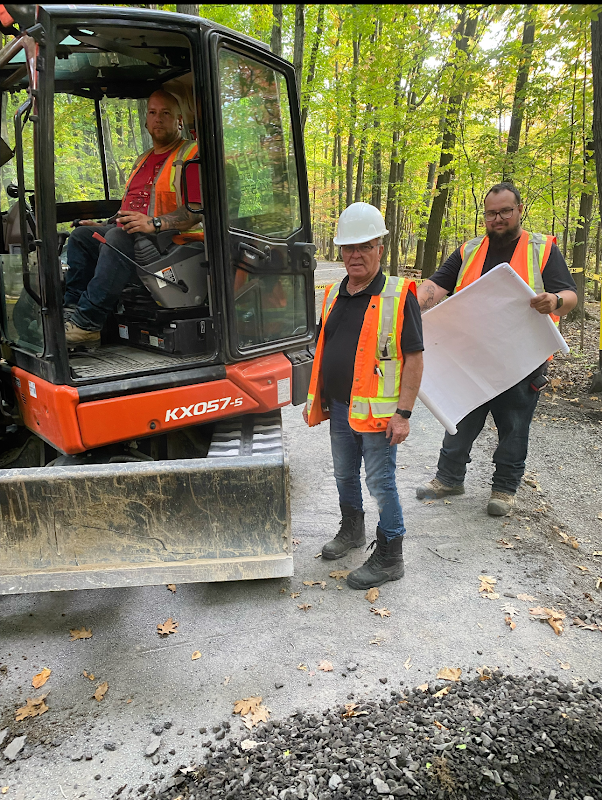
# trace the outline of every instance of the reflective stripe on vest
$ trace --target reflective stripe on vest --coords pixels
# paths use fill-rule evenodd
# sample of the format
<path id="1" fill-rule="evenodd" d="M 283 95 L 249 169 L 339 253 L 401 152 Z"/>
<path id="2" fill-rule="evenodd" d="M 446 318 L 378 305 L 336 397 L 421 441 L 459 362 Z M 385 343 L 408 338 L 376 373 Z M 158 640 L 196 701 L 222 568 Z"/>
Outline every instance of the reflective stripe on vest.
<path id="1" fill-rule="evenodd" d="M 147 213 L 148 216 L 156 216 L 170 212 L 182 206 L 183 202 L 181 187 L 181 176 L 184 162 L 195 156 L 198 151 L 196 142 L 185 140 L 171 151 L 153 181 Z M 152 147 L 136 160 L 131 173 L 126 182 L 124 196 L 127 192 L 133 178 L 154 151 Z M 165 209 L 165 193 L 173 195 L 173 200 L 167 204 L 172 208 Z M 161 208 L 156 208 L 156 202 L 157 192 L 162 196 Z"/>

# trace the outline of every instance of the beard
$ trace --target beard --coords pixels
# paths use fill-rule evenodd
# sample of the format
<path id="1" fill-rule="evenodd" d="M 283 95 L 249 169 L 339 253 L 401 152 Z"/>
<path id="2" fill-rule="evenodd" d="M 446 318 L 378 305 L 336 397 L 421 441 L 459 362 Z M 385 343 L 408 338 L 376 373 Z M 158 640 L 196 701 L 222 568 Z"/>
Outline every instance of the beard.
<path id="1" fill-rule="evenodd" d="M 501 232 L 494 230 L 488 232 L 489 239 L 499 244 L 506 244 L 518 238 L 520 234 L 521 222 L 519 221 L 514 227 Z"/>

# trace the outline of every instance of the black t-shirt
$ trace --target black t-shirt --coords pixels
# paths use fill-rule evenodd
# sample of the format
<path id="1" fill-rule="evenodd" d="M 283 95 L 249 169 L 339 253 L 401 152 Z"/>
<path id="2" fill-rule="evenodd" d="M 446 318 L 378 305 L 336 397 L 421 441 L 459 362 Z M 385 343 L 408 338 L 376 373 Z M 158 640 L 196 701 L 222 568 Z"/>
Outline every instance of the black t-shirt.
<path id="1" fill-rule="evenodd" d="M 350 399 L 357 346 L 365 314 L 372 296 L 380 294 L 384 286 L 386 276 L 380 271 L 367 288 L 351 296 L 347 290 L 348 276 L 343 279 L 336 302 L 326 321 L 322 368 L 325 401 L 333 399 L 347 403 Z M 423 350 L 421 313 L 418 302 L 414 294 L 408 291 L 404 308 L 404 318 L 401 335 L 401 348 L 403 354 Z M 316 341 L 321 331 L 322 319 L 316 333 Z"/>
<path id="2" fill-rule="evenodd" d="M 555 293 L 566 290 L 576 291 L 576 286 L 562 254 L 556 244 L 552 244 L 549 257 L 542 273 L 542 278 L 545 291 Z M 462 260 L 460 248 L 459 247 L 429 279 L 449 293 L 454 291 L 461 266 Z M 505 262 L 510 263 L 519 239 L 500 244 L 490 239 L 487 253 L 482 271 L 482 276 L 499 264 Z"/>

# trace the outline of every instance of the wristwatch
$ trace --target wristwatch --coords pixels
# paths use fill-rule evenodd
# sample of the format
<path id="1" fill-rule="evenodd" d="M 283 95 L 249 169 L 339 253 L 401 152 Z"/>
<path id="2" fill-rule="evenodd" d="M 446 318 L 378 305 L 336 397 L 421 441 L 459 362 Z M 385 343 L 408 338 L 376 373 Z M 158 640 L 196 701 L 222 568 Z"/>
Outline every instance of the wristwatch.
<path id="1" fill-rule="evenodd" d="M 156 217 L 153 217 L 152 220 L 153 225 L 155 229 L 155 233 L 159 233 L 161 230 L 162 224 L 160 218 Z"/>
<path id="2" fill-rule="evenodd" d="M 561 295 L 556 293 L 557 300 L 557 304 L 556 309 L 557 310 L 562 307 L 564 301 L 562 296 Z"/>
<path id="3" fill-rule="evenodd" d="M 405 419 L 409 419 L 412 415 L 412 411 L 408 410 L 402 409 L 397 408 L 395 412 L 395 413 L 399 415 L 403 418 Z"/>

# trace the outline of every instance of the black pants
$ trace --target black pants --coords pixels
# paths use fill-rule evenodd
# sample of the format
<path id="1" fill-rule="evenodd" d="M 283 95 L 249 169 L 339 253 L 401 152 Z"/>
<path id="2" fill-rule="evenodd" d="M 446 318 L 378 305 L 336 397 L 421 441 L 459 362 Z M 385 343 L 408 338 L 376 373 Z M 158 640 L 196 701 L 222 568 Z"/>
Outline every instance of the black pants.
<path id="1" fill-rule="evenodd" d="M 540 395 L 529 387 L 533 377 L 529 376 L 511 388 L 474 410 L 458 423 L 455 436 L 446 433 L 440 453 L 436 478 L 446 485 L 460 484 L 464 482 L 467 464 L 471 462 L 470 453 L 473 443 L 483 428 L 488 412 L 491 412 L 498 430 L 498 445 L 493 455 L 495 466 L 492 490 L 515 495 L 523 475 L 528 448 L 529 427 Z"/>

